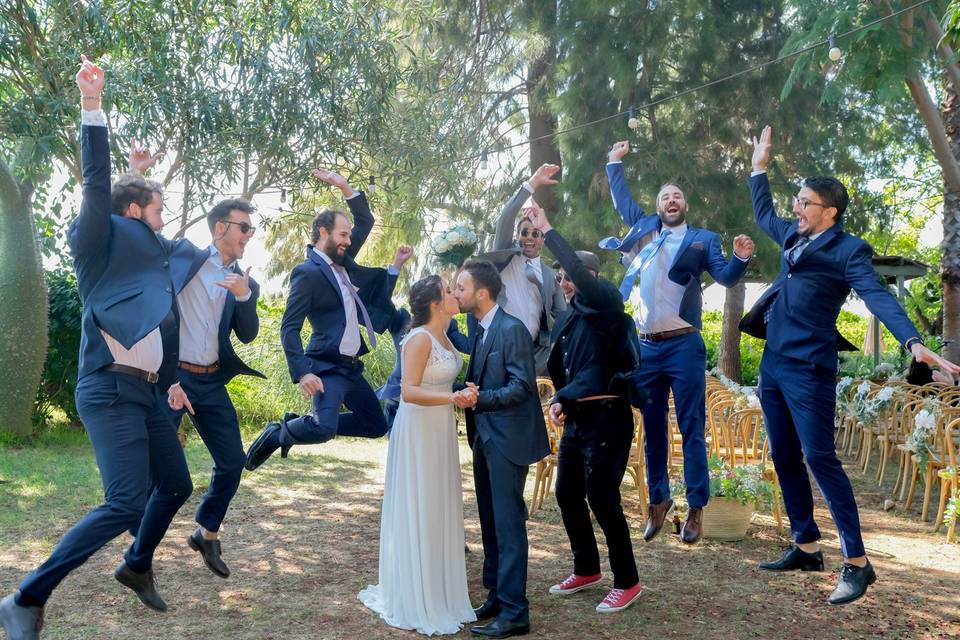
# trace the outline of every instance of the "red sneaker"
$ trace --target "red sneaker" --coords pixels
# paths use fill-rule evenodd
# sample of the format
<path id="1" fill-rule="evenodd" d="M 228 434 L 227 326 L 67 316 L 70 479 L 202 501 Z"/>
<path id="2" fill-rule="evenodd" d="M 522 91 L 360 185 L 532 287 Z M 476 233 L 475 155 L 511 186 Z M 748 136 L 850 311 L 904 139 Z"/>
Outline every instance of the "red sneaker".
<path id="1" fill-rule="evenodd" d="M 599 573 L 592 576 L 580 576 L 572 574 L 560 583 L 550 587 L 549 592 L 553 594 L 565 595 L 572 594 L 601 582 L 602 574 Z"/>
<path id="2" fill-rule="evenodd" d="M 601 603 L 597 605 L 596 611 L 602 613 L 610 613 L 620 611 L 627 608 L 640 597 L 642 589 L 639 581 L 636 585 L 627 589 L 621 589 L 615 588 L 610 591 Z"/>

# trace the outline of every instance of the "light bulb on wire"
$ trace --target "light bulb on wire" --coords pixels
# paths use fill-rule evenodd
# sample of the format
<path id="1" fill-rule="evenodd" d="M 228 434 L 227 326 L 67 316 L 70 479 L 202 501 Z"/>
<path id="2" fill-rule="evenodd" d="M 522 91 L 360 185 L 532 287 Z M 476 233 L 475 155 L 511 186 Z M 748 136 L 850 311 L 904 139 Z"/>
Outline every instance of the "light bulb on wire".
<path id="1" fill-rule="evenodd" d="M 829 48 L 828 55 L 829 59 L 834 62 L 838 61 L 842 56 L 842 51 L 839 47 L 835 35 L 830 35 L 828 40 L 828 44 Z"/>
<path id="2" fill-rule="evenodd" d="M 488 158 L 487 153 L 485 150 L 481 152 L 480 159 L 480 170 L 487 170 L 488 164 Z"/>
<path id="3" fill-rule="evenodd" d="M 376 187 L 375 176 L 371 175 L 370 175 L 368 179 L 368 190 L 370 194 L 375 193 L 376 189 Z"/>
<path id="4" fill-rule="evenodd" d="M 630 107 L 628 111 L 629 115 L 627 124 L 630 129 L 635 130 L 640 126 L 640 122 L 637 116 L 637 111 L 636 107 Z"/>

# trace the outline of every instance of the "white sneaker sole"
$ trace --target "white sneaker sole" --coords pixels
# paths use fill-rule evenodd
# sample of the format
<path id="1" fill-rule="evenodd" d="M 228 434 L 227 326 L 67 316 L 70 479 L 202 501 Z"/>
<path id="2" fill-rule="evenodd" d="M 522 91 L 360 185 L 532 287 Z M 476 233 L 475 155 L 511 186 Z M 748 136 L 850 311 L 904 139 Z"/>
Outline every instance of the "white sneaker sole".
<path id="1" fill-rule="evenodd" d="M 550 594 L 559 595 L 569 595 L 597 585 L 603 580 L 601 578 L 595 581 L 581 585 L 575 588 L 569 589 L 560 589 L 558 584 L 550 587 L 549 592 Z"/>
<path id="2" fill-rule="evenodd" d="M 605 607 L 602 603 L 595 608 L 598 613 L 612 613 L 622 611 L 630 606 L 639 599 L 642 594 L 642 589 L 629 601 L 623 605 L 618 607 Z"/>

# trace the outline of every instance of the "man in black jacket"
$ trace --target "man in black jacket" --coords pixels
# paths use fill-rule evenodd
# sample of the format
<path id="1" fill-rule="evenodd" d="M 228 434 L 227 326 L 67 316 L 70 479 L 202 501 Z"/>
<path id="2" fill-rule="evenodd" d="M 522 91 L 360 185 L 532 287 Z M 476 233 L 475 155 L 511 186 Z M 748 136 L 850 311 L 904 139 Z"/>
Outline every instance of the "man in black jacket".
<path id="1" fill-rule="evenodd" d="M 599 554 L 588 509 L 592 510 L 607 540 L 611 568 L 614 574 L 614 587 L 596 608 L 599 613 L 622 611 L 639 598 L 641 590 L 628 527 L 622 508 L 619 489 L 627 464 L 633 437 L 633 417 L 627 398 L 610 390 L 615 375 L 631 372 L 636 366 L 637 338 L 633 321 L 625 314 L 623 301 L 616 285 L 598 276 L 600 265 L 598 258 L 590 252 L 573 250 L 564 238 L 552 228 L 545 214 L 538 210 L 531 217 L 531 224 L 544 234 L 546 245 L 561 264 L 561 285 L 565 292 L 572 293 L 567 310 L 556 320 L 551 337 L 552 348 L 547 367 L 557 391 L 550 408 L 551 421 L 564 427 L 558 455 L 556 494 L 574 558 L 574 571 L 568 578 L 550 588 L 553 594 L 570 594 L 599 583 L 601 579 Z"/>

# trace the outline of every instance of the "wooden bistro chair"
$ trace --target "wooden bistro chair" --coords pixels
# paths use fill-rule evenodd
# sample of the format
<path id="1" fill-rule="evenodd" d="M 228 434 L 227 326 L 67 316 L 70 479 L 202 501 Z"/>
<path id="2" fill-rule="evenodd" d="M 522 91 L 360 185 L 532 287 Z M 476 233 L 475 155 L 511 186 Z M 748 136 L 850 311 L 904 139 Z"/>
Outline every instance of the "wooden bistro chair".
<path id="1" fill-rule="evenodd" d="M 631 477 L 638 492 L 640 507 L 641 520 L 645 521 L 647 515 L 646 508 L 649 502 L 649 496 L 646 478 L 644 429 L 642 415 L 639 409 L 632 407 L 635 434 L 627 464 L 627 471 Z"/>
<path id="2" fill-rule="evenodd" d="M 557 463 L 557 457 L 560 439 L 562 435 L 562 427 L 558 427 L 552 424 L 549 415 L 549 409 L 550 401 L 555 394 L 555 388 L 551 379 L 544 377 L 537 377 L 537 387 L 546 426 L 550 451 L 545 457 L 536 463 L 533 493 L 530 500 L 529 513 L 531 515 L 542 506 L 547 494 L 549 493 Z"/>
<path id="3" fill-rule="evenodd" d="M 769 445 L 764 428 L 762 412 L 760 408 L 749 408 L 737 411 L 732 414 L 724 431 L 724 448 L 727 454 L 727 460 L 731 466 L 759 464 L 763 470 L 763 477 L 772 483 L 774 488 L 773 503 L 773 513 L 778 532 L 782 532 L 783 525 L 780 505 L 781 501 L 778 476 L 769 455 Z"/>

